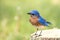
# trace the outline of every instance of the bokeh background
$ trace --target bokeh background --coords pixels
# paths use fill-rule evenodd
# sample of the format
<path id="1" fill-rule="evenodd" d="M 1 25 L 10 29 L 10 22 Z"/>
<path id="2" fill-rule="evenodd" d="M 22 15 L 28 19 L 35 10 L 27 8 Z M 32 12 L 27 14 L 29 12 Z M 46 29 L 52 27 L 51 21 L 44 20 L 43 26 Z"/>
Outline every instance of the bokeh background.
<path id="1" fill-rule="evenodd" d="M 60 28 L 60 0 L 0 0 L 0 40 L 29 40 L 30 38 L 30 34 L 31 34 L 36 31 L 36 27 L 35 29 L 29 22 L 29 15 L 27 15 L 28 12 L 35 9 L 39 11 L 42 17 L 44 17 L 46 20 L 51 22 L 53 24 L 49 27 L 47 27 L 43 30 L 48 29 L 50 29 L 55 27 Z"/>

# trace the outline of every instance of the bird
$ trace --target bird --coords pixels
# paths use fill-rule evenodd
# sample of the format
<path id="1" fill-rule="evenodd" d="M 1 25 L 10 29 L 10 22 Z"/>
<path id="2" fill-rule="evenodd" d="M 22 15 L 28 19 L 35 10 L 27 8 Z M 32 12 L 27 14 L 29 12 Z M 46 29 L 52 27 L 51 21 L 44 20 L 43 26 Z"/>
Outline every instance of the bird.
<path id="1" fill-rule="evenodd" d="M 29 21 L 32 25 L 36 26 L 37 30 L 36 32 L 35 35 L 37 35 L 37 31 L 40 29 L 38 28 L 41 28 L 41 32 L 40 32 L 39 36 L 43 36 L 41 35 L 42 31 L 42 28 L 46 27 L 44 26 L 48 26 L 52 23 L 48 21 L 45 21 L 47 20 L 43 18 L 37 10 L 32 10 L 26 14 L 30 15 Z"/>

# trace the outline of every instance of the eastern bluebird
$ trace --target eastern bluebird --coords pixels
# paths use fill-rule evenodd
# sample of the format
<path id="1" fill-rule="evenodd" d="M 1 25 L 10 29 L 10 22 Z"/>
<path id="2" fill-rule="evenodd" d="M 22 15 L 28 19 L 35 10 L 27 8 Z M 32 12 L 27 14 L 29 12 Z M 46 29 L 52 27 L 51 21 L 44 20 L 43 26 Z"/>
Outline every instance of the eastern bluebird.
<path id="1" fill-rule="evenodd" d="M 31 24 L 37 27 L 37 31 L 38 31 L 39 26 L 41 28 L 43 28 L 45 26 L 49 26 L 50 23 L 51 25 L 51 23 L 47 21 L 43 18 L 41 16 L 37 10 L 33 10 L 28 13 L 30 15 L 30 19 L 29 20 Z M 42 30 L 41 31 L 39 36 L 41 36 Z M 35 35 L 36 35 L 36 34 L 35 33 Z M 36 33 L 37 33 L 37 32 L 36 32 Z"/>

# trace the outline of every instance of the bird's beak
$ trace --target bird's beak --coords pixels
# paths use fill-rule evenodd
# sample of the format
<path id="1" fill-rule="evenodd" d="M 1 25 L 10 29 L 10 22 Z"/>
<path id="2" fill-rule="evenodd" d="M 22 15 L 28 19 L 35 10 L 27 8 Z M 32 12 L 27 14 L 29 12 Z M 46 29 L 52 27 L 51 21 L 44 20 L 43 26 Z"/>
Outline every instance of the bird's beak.
<path id="1" fill-rule="evenodd" d="M 26 13 L 29 15 L 31 15 L 31 13 Z"/>

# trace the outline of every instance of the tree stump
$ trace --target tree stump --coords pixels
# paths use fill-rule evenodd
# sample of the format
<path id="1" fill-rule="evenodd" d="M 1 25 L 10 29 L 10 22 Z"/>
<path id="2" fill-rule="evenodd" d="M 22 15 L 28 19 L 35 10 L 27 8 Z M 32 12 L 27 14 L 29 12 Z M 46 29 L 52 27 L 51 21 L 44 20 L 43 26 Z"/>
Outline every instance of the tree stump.
<path id="1" fill-rule="evenodd" d="M 37 31 L 37 35 L 35 35 L 36 32 L 32 34 L 31 33 L 31 37 L 30 40 L 60 40 L 60 29 L 57 29 L 53 28 L 55 29 L 43 30 L 42 29 L 42 33 L 41 36 L 38 36 L 40 32 L 41 31 Z"/>

